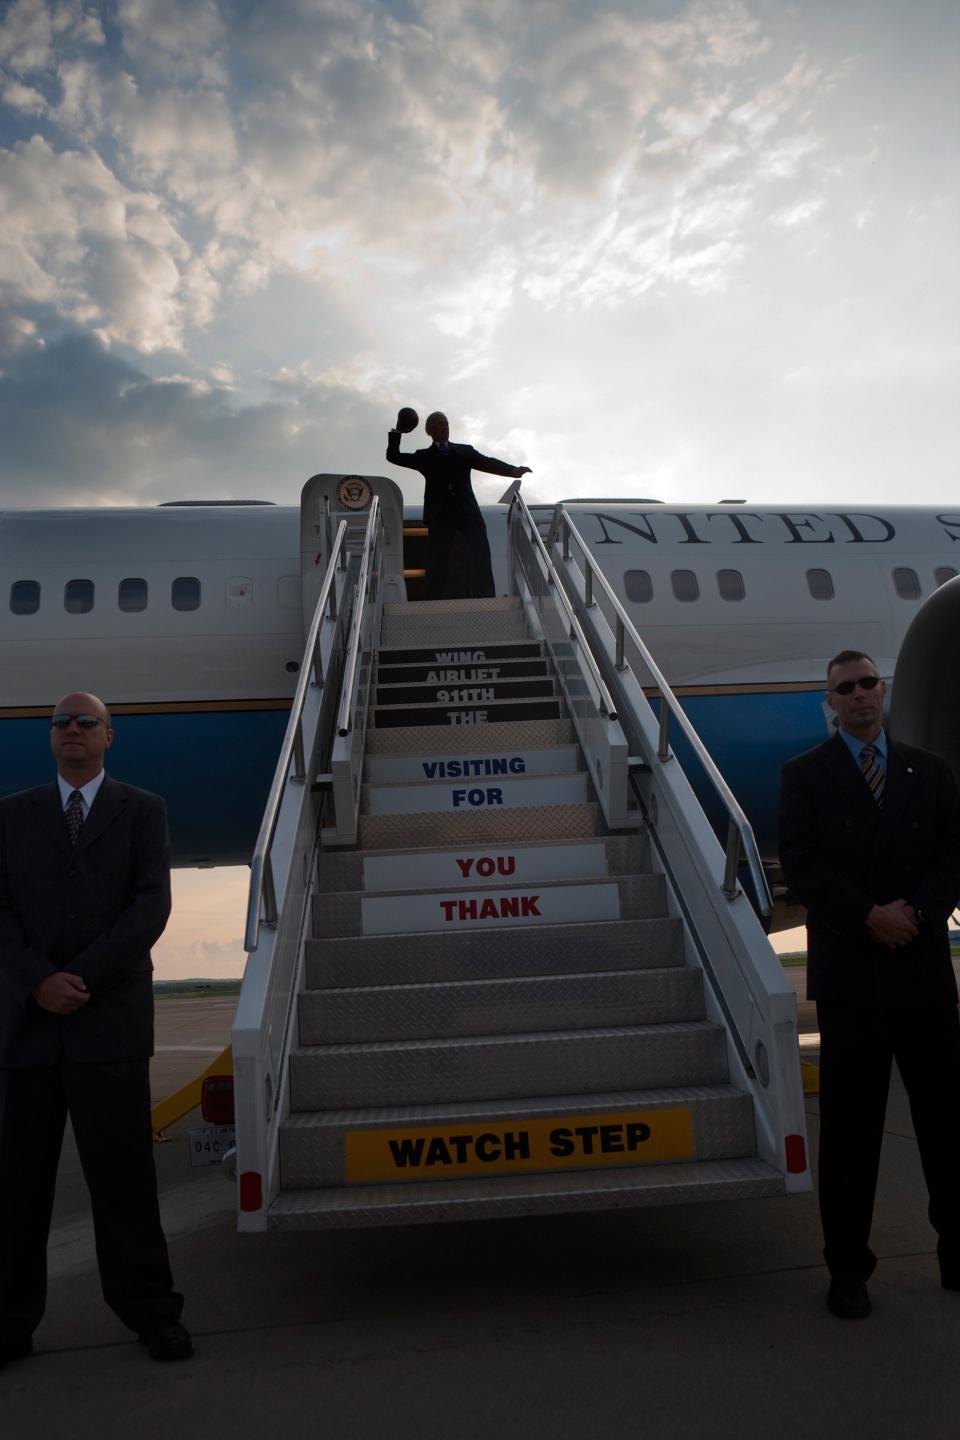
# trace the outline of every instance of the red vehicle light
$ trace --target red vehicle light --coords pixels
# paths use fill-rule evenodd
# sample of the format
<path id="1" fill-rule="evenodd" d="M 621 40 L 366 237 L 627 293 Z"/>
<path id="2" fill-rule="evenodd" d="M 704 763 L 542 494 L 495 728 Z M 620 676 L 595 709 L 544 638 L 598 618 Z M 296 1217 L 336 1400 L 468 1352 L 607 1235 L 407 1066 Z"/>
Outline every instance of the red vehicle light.
<path id="1" fill-rule="evenodd" d="M 807 1168 L 805 1142 L 804 1137 L 799 1134 L 785 1136 L 785 1151 L 786 1165 L 788 1173 L 803 1173 Z"/>
<path id="2" fill-rule="evenodd" d="M 201 1092 L 201 1110 L 204 1121 L 209 1124 L 225 1125 L 234 1124 L 234 1082 L 232 1076 L 209 1076 L 203 1080 Z"/>
<path id="3" fill-rule="evenodd" d="M 257 1172 L 243 1172 L 239 1178 L 239 1191 L 240 1209 L 245 1212 L 256 1211 L 262 1207 L 262 1184 L 261 1175 Z"/>

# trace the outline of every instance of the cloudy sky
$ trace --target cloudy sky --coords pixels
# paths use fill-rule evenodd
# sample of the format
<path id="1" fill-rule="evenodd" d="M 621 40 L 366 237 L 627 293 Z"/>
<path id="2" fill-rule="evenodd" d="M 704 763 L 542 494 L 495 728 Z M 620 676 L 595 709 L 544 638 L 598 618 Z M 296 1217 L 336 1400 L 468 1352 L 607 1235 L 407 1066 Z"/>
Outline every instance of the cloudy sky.
<path id="1" fill-rule="evenodd" d="M 455 437 L 532 469 L 530 499 L 617 493 L 685 500 L 957 502 L 960 7 L 955 0 L 239 0 L 0 0 L 0 506 L 147 503 L 177 497 L 259 497 L 294 503 L 305 478 L 318 470 L 384 473 L 384 433 L 399 404 L 447 410 Z M 160 974 L 238 974 L 245 872 L 179 875 L 176 917 L 158 955 Z M 503 482 L 479 480 L 479 493 L 493 499 Z"/>
<path id="2" fill-rule="evenodd" d="M 0 505 L 140 503 L 186 495 L 296 499 L 303 480 L 318 469 L 384 472 L 384 432 L 399 403 L 447 410 L 456 436 L 532 469 L 531 499 L 592 492 L 683 498 L 956 500 L 959 5 L 942 0 L 269 0 L 0 0 Z"/>

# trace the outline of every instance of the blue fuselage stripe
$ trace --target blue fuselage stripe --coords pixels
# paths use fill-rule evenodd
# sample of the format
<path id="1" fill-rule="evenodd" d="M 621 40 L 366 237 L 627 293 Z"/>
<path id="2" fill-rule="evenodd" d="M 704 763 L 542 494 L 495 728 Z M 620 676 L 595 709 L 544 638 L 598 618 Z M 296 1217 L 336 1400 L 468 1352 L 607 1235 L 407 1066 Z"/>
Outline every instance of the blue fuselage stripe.
<path id="1" fill-rule="evenodd" d="M 161 794 L 167 802 L 176 864 L 246 864 L 250 859 L 288 718 L 288 711 L 240 709 L 211 712 L 173 712 L 120 715 L 115 720 L 116 739 L 109 757 L 109 770 L 117 778 Z M 786 760 L 827 738 L 820 691 L 776 691 L 683 697 L 683 707 L 749 817 L 764 859 L 773 860 L 776 854 L 776 806 L 780 769 Z M 8 794 L 52 779 L 48 722 L 43 718 L 5 718 L 4 744 L 0 749 L 0 794 Z M 724 815 L 681 733 L 672 734 L 670 742 L 719 834 L 724 832 Z"/>

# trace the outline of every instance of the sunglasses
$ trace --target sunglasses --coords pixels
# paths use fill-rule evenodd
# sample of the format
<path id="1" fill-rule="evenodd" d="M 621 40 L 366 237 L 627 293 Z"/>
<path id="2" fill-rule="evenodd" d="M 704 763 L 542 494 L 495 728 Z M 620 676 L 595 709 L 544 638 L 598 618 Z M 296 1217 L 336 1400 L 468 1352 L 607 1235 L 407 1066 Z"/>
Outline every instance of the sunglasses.
<path id="1" fill-rule="evenodd" d="M 832 688 L 832 692 L 842 696 L 849 696 L 858 686 L 865 691 L 873 690 L 880 682 L 880 677 L 875 675 L 870 675 L 854 680 L 842 681 Z"/>
<path id="2" fill-rule="evenodd" d="M 67 729 L 74 720 L 80 730 L 91 730 L 103 722 L 101 718 L 90 714 L 76 714 L 58 713 L 53 716 L 50 723 L 53 728 L 61 730 Z"/>

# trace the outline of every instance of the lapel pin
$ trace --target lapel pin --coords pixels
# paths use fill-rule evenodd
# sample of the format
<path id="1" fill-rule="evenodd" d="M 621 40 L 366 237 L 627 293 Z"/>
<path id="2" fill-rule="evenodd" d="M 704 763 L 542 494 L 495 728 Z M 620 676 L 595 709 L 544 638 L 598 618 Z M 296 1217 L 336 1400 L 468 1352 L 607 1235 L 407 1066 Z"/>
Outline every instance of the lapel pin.
<path id="1" fill-rule="evenodd" d="M 907 773 L 909 774 L 913 774 L 913 768 L 908 766 L 907 769 Z"/>

